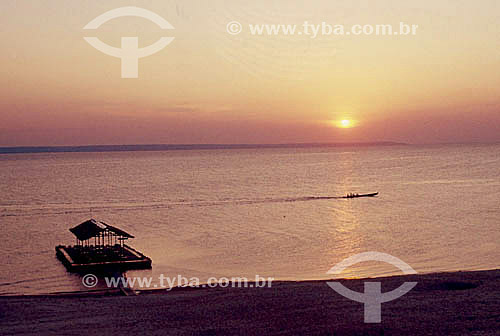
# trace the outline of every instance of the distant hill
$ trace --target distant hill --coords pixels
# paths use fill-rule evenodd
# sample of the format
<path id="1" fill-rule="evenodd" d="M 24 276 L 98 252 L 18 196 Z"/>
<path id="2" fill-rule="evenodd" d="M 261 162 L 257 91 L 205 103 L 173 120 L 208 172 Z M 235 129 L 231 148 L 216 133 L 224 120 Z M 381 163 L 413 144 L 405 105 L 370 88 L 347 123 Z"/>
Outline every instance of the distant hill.
<path id="1" fill-rule="evenodd" d="M 378 146 L 385 146 L 408 145 L 404 143 L 388 142 L 369 142 L 365 143 L 300 143 L 278 144 L 161 144 L 139 145 L 99 145 L 77 146 L 41 146 L 19 147 L 0 147 L 0 154 L 31 153 L 48 153 L 71 152 L 114 152 L 137 151 L 161 151 L 184 150 L 206 150 L 229 149 L 249 149 L 272 148 L 303 148 L 326 147 L 355 147 Z"/>

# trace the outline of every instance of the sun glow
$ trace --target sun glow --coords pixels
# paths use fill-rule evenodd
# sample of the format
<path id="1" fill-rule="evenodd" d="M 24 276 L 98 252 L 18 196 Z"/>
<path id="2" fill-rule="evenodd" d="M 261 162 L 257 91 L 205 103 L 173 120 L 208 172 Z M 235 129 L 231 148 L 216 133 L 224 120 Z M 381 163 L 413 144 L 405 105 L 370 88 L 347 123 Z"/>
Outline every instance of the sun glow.
<path id="1" fill-rule="evenodd" d="M 340 121 L 342 127 L 347 128 L 351 126 L 351 122 L 350 120 L 344 119 L 345 120 L 341 120 L 341 123 Z"/>
<path id="2" fill-rule="evenodd" d="M 351 128 L 355 126 L 355 121 L 350 119 L 343 119 L 334 122 L 335 126 L 341 128 Z"/>

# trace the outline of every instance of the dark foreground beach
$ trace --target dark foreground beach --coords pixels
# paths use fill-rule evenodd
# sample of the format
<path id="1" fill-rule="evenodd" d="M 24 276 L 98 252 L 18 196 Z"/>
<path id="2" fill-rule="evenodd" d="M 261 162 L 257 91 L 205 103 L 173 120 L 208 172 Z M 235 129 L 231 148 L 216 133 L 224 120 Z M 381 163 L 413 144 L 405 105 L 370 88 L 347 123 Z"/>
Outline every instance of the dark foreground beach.
<path id="1" fill-rule="evenodd" d="M 382 304 L 382 322 L 378 324 L 364 324 L 363 319 L 363 304 L 344 298 L 328 287 L 325 281 L 275 282 L 271 288 L 229 288 L 175 289 L 169 292 L 155 291 L 134 296 L 73 295 L 0 297 L 0 334 L 34 334 L 38 335 L 55 334 L 75 335 L 80 334 L 197 334 L 205 335 L 226 334 L 248 334 L 253 335 L 276 334 L 402 335 L 500 335 L 500 269 L 491 271 L 461 272 L 389 277 L 369 280 L 381 282 L 383 293 L 398 287 L 405 281 L 417 281 L 418 285 L 407 294 L 393 301 Z M 363 293 L 364 280 L 342 280 L 343 285 Z"/>

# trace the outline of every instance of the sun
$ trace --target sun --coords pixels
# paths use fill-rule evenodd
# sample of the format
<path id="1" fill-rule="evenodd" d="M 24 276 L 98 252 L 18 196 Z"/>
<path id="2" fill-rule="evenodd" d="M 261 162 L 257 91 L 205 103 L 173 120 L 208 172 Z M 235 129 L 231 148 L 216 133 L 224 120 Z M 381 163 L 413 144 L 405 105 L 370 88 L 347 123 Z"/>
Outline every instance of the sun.
<path id="1" fill-rule="evenodd" d="M 358 122 L 356 120 L 350 119 L 345 118 L 345 119 L 330 120 L 329 123 L 333 126 L 338 128 L 347 129 L 356 127 L 358 124 Z"/>
<path id="2" fill-rule="evenodd" d="M 346 119 L 340 121 L 340 126 L 344 128 L 348 128 L 352 126 L 352 122 L 350 120 Z"/>

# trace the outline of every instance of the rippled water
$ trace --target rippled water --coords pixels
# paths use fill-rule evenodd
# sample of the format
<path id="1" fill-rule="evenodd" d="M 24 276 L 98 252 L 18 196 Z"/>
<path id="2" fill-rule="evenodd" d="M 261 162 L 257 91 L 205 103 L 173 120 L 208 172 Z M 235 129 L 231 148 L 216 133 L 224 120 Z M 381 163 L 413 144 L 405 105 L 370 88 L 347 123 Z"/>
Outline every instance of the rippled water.
<path id="1" fill-rule="evenodd" d="M 445 146 L 405 146 L 350 148 L 251 149 L 145 152 L 24 154 L 0 155 L 0 223 L 2 231 L 1 243 L 0 294 L 41 293 L 84 289 L 78 276 L 69 274 L 55 257 L 54 245 L 74 243 L 74 238 L 68 229 L 92 216 L 128 231 L 137 237 L 130 244 L 153 259 L 153 270 L 127 272 L 130 276 L 197 276 L 202 280 L 211 276 L 269 276 L 279 279 L 311 279 L 332 277 L 325 273 L 339 261 L 356 253 L 370 251 L 386 252 L 402 259 L 419 272 L 490 269 L 500 267 L 500 145 L 450 145 Z M 394 267 L 378 263 L 361 263 L 348 269 L 344 276 L 373 276 L 399 273 Z M 318 199 L 344 195 L 349 192 L 369 192 L 380 191 L 378 198 L 342 199 Z"/>

